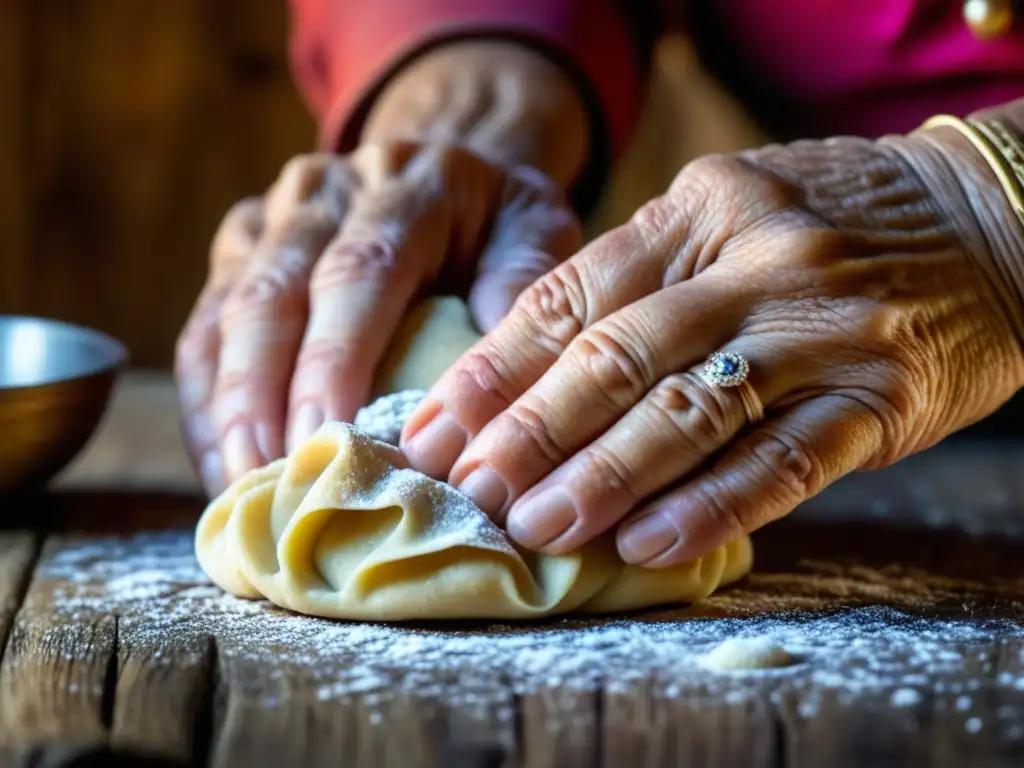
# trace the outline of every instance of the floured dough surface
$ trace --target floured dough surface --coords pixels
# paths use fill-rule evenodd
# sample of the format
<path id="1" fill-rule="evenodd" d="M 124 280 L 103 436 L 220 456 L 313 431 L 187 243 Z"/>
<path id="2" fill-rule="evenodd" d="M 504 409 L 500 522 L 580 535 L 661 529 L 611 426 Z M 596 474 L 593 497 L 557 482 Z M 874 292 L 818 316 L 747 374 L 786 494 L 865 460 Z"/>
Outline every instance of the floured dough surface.
<path id="1" fill-rule="evenodd" d="M 199 563 L 218 585 L 237 596 L 263 597 L 280 606 L 301 613 L 345 619 L 378 620 L 461 618 L 517 619 L 571 612 L 609 612 L 698 599 L 745 574 L 751 563 L 750 542 L 744 537 L 704 558 L 672 568 L 656 570 L 624 565 L 607 537 L 569 556 L 549 556 L 519 552 L 489 518 L 454 488 L 405 467 L 402 452 L 339 422 L 330 422 L 288 457 L 245 475 L 209 506 L 199 523 L 196 542 Z"/>
<path id="2" fill-rule="evenodd" d="M 427 390 L 405 390 L 381 396 L 358 412 L 353 425 L 360 431 L 375 439 L 395 446 L 399 444 L 402 429 L 416 407 L 427 394 Z"/>
<path id="3" fill-rule="evenodd" d="M 549 556 L 521 550 L 466 497 L 448 485 L 410 469 L 396 444 L 402 424 L 432 382 L 408 372 L 394 379 L 402 385 L 397 391 L 382 387 L 384 396 L 360 413 L 355 426 L 331 421 L 287 457 L 246 474 L 207 506 L 196 531 L 196 553 L 202 567 L 218 586 L 237 596 L 262 598 L 299 613 L 345 619 L 392 621 L 418 619 L 529 619 L 570 612 L 601 613 L 698 600 L 749 572 L 753 557 L 749 538 L 742 537 L 700 559 L 667 569 L 648 569 L 625 565 L 618 557 L 611 533 L 568 556 Z M 427 301 L 414 320 L 419 331 L 406 335 L 398 350 L 429 350 L 428 329 L 442 326 L 441 315 L 459 323 L 469 320 L 459 299 Z M 479 336 L 462 326 L 455 334 L 440 334 L 451 362 Z M 401 371 L 402 365 L 385 366 L 382 370 Z"/>
<path id="4" fill-rule="evenodd" d="M 396 333 L 378 371 L 373 393 L 375 397 L 408 390 L 429 389 L 461 354 L 480 338 L 466 304 L 457 297 L 444 296 L 428 299 L 416 305 L 411 309 Z"/>

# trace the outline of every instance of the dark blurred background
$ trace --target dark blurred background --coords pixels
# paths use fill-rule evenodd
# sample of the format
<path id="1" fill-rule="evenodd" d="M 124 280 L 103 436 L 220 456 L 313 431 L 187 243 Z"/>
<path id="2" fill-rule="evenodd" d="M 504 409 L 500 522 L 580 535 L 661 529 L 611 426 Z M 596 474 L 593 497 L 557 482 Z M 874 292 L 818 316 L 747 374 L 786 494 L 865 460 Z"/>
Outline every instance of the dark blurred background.
<path id="1" fill-rule="evenodd" d="M 204 277 L 209 240 L 221 216 L 237 198 L 264 190 L 288 156 L 310 149 L 315 128 L 291 81 L 287 63 L 288 18 L 285 0 L 174 0 L 165 3 L 130 0 L 8 0 L 0 3 L 0 311 L 50 316 L 99 328 L 126 342 L 136 366 L 169 367 L 175 338 Z M 675 37 L 660 47 L 646 119 L 590 232 L 618 223 L 639 203 L 664 188 L 679 165 L 694 154 L 746 146 L 760 139 L 731 101 L 700 74 L 686 41 Z"/>

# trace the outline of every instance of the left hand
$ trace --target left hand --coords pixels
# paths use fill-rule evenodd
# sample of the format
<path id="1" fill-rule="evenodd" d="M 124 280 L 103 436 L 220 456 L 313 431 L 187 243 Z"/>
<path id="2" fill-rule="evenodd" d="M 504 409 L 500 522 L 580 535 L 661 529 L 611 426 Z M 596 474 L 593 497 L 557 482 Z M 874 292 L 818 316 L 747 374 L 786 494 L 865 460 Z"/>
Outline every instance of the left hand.
<path id="1" fill-rule="evenodd" d="M 1024 383 L 1019 287 L 1007 285 L 996 248 L 1018 224 L 989 169 L 956 134 L 944 129 L 876 142 L 857 139 L 809 142 L 696 161 L 682 171 L 666 194 L 650 202 L 626 224 L 595 241 L 526 290 L 506 319 L 447 372 L 406 427 L 402 444 L 414 467 L 459 486 L 525 546 L 553 553 L 570 551 L 617 525 L 618 550 L 626 562 L 659 567 L 684 561 L 783 515 L 851 470 L 883 466 L 922 449 L 994 411 Z M 736 389 L 709 387 L 694 376 L 709 354 L 719 349 L 743 354 L 750 362 L 749 382 L 765 407 L 764 421 L 749 425 Z"/>

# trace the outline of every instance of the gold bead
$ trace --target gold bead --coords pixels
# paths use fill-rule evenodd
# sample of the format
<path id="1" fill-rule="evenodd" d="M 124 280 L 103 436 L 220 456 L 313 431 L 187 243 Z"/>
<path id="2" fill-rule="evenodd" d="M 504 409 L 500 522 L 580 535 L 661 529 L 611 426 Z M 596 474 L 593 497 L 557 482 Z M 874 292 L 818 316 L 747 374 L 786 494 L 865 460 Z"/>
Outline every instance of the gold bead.
<path id="1" fill-rule="evenodd" d="M 1014 23 L 1013 0 L 966 0 L 963 6 L 962 12 L 964 20 L 974 36 L 979 39 L 990 39 L 1007 33 L 1012 27 Z"/>

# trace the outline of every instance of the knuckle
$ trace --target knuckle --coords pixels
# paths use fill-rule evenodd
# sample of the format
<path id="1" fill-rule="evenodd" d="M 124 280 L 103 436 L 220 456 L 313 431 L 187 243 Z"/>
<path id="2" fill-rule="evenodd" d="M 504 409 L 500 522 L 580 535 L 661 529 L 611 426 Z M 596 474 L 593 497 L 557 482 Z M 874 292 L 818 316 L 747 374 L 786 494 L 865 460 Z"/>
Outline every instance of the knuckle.
<path id="1" fill-rule="evenodd" d="M 394 141 L 366 143 L 357 148 L 352 156 L 352 161 L 355 167 L 361 171 L 361 175 L 372 183 L 380 183 L 384 180 L 400 174 L 405 167 L 421 148 L 419 144 L 405 140 Z"/>
<path id="2" fill-rule="evenodd" d="M 711 154 L 692 160 L 676 178 L 670 188 L 668 196 L 687 210 L 699 212 L 714 210 L 718 215 L 713 219 L 698 215 L 697 231 L 710 238 L 715 228 L 722 229 L 723 222 L 732 233 L 755 228 L 766 220 L 773 220 L 782 212 L 791 210 L 801 202 L 801 190 L 791 183 L 743 155 Z"/>
<path id="3" fill-rule="evenodd" d="M 677 429 L 681 440 L 686 446 L 704 455 L 714 453 L 731 438 L 735 430 L 736 419 L 716 396 L 694 381 L 692 376 L 687 374 L 673 374 L 661 380 L 652 390 L 648 399 L 651 407 Z"/>
<path id="4" fill-rule="evenodd" d="M 713 199 L 716 189 L 732 186 L 732 182 L 743 170 L 743 164 L 734 158 L 721 153 L 704 155 L 690 160 L 673 180 L 669 187 L 667 197 L 674 201 L 686 200 L 698 204 Z"/>
<path id="5" fill-rule="evenodd" d="M 330 206 L 320 205 L 295 205 L 280 213 L 264 236 L 261 246 L 277 248 L 290 248 L 300 251 L 304 262 L 308 264 L 314 253 L 319 253 L 324 246 L 337 231 L 339 221 Z"/>
<path id="6" fill-rule="evenodd" d="M 192 326 L 184 330 L 176 339 L 174 354 L 175 370 L 179 372 L 190 367 L 207 355 L 210 345 L 202 332 Z"/>
<path id="7" fill-rule="evenodd" d="M 347 345 L 331 339 L 310 341 L 302 346 L 296 361 L 293 385 L 295 393 L 304 396 L 308 394 L 321 394 L 352 378 L 362 372 L 369 374 L 373 369 L 373 357 L 369 350 L 358 345 Z"/>
<path id="8" fill-rule="evenodd" d="M 651 199 L 642 205 L 631 217 L 628 225 L 631 230 L 641 237 L 643 241 L 653 248 L 652 244 L 663 238 L 665 234 L 674 230 L 681 219 L 682 209 L 675 200 L 666 195 Z"/>
<path id="9" fill-rule="evenodd" d="M 381 283 L 396 271 L 398 265 L 397 250 L 382 240 L 367 241 L 344 242 L 340 241 L 329 244 L 314 267 L 312 277 L 312 285 L 316 290 L 352 283 Z"/>
<path id="10" fill-rule="evenodd" d="M 204 289 L 193 311 L 175 341 L 174 354 L 175 370 L 186 368 L 215 354 L 219 319 L 224 292 Z"/>
<path id="11" fill-rule="evenodd" d="M 237 201 L 228 211 L 224 218 L 223 227 L 239 227 L 247 229 L 254 227 L 262 218 L 265 203 L 261 197 L 251 196 Z"/>
<path id="12" fill-rule="evenodd" d="M 536 341 L 548 351 L 559 356 L 585 327 L 586 309 L 586 297 L 579 274 L 571 262 L 566 262 L 555 270 L 546 274 L 521 293 L 515 303 L 515 312 L 531 326 Z"/>
<path id="13" fill-rule="evenodd" d="M 315 209 L 323 213 L 334 212 L 337 206 L 332 204 L 326 206 L 324 202 L 334 202 L 332 197 L 327 193 L 329 186 L 337 177 L 329 172 L 341 164 L 337 157 L 324 154 L 308 154 L 294 157 L 284 164 L 277 180 L 267 195 L 267 217 L 273 226 L 286 221 L 298 210 L 309 208 Z"/>
<path id="14" fill-rule="evenodd" d="M 491 348 L 486 350 L 470 350 L 459 361 L 459 369 L 462 375 L 467 378 L 475 390 L 497 396 L 505 408 L 517 398 L 517 390 L 511 377 L 502 364 L 503 358 L 495 349 Z"/>
<path id="15" fill-rule="evenodd" d="M 594 443 L 573 458 L 573 462 L 578 468 L 581 477 L 586 477 L 588 483 L 599 483 L 603 491 L 612 495 L 626 494 L 632 503 L 640 502 L 640 498 L 635 488 L 635 476 L 627 464 L 619 456 L 598 443 Z M 604 510 L 599 508 L 595 512 L 599 514 Z"/>
<path id="16" fill-rule="evenodd" d="M 701 510 L 706 517 L 713 522 L 715 527 L 727 533 L 727 537 L 731 538 L 756 527 L 756 514 L 755 501 L 748 496 L 734 492 L 727 484 L 716 483 L 709 486 L 698 484 L 688 496 L 686 513 L 692 508 Z M 681 509 L 677 512 L 681 516 L 685 511 Z"/>
<path id="17" fill-rule="evenodd" d="M 910 393 L 909 389 L 891 381 L 880 382 L 876 380 L 870 388 L 860 387 L 834 391 L 831 396 L 847 403 L 856 412 L 868 416 L 876 427 L 880 437 L 878 442 L 881 448 L 871 463 L 872 467 L 884 467 L 893 463 L 904 454 L 915 424 L 928 423 L 917 415 L 923 408 Z"/>
<path id="18" fill-rule="evenodd" d="M 509 420 L 513 423 L 515 431 L 524 436 L 545 458 L 551 465 L 557 465 L 564 459 L 565 452 L 555 439 L 550 426 L 544 416 L 541 409 L 527 402 L 528 397 L 524 397 L 515 403 L 506 413 Z"/>
<path id="19" fill-rule="evenodd" d="M 627 406 L 632 405 L 641 394 L 646 392 L 653 377 L 651 367 L 644 354 L 637 349 L 635 343 L 625 343 L 617 338 L 628 339 L 627 335 L 613 333 L 598 324 L 580 333 L 569 346 L 567 353 L 604 395 L 614 403 Z"/>
<path id="20" fill-rule="evenodd" d="M 306 301 L 305 287 L 290 270 L 270 266 L 248 273 L 242 277 L 225 299 L 221 315 L 222 325 L 235 318 L 242 319 L 258 314 L 290 315 L 304 310 Z"/>
<path id="21" fill-rule="evenodd" d="M 692 179 L 715 180 L 729 177 L 736 173 L 743 168 L 743 163 L 730 155 L 721 153 L 710 153 L 693 158 L 683 167 L 682 175 Z"/>
<path id="22" fill-rule="evenodd" d="M 289 187 L 297 190 L 308 189 L 307 194 L 319 186 L 327 165 L 327 159 L 324 155 L 316 154 L 301 154 L 291 158 L 283 165 L 279 175 L 278 183 L 282 186 Z"/>
<path id="23" fill-rule="evenodd" d="M 264 201 L 260 198 L 246 198 L 235 203 L 224 216 L 214 236 L 210 250 L 210 262 L 214 269 L 222 262 L 237 257 L 247 249 L 253 247 L 262 227 L 264 212 Z"/>
<path id="24" fill-rule="evenodd" d="M 875 388 L 879 402 L 874 410 L 893 419 L 911 420 L 920 415 L 929 399 L 924 395 L 926 387 L 922 387 L 912 365 L 900 358 L 906 354 L 904 350 L 884 359 L 886 363 L 879 367 L 878 382 Z"/>
<path id="25" fill-rule="evenodd" d="M 796 436 L 764 432 L 760 439 L 753 440 L 749 447 L 749 459 L 772 479 L 784 500 L 801 500 L 816 493 L 823 486 L 824 478 L 823 468 L 813 455 Z"/>

